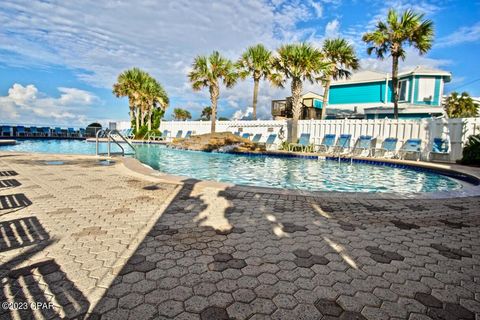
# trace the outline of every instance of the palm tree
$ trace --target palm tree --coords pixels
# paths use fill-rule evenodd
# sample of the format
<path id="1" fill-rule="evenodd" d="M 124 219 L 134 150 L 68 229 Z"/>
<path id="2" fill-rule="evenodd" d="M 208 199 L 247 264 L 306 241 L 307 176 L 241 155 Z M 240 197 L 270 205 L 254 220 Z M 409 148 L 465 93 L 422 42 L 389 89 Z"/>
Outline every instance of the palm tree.
<path id="1" fill-rule="evenodd" d="M 193 90 L 198 91 L 208 86 L 210 96 L 212 112 L 211 117 L 211 133 L 215 132 L 215 125 L 218 99 L 220 92 L 219 83 L 220 79 L 227 88 L 233 87 L 237 80 L 238 76 L 233 63 L 228 59 L 222 57 L 218 51 L 214 51 L 210 56 L 198 56 L 196 57 L 192 66 L 192 70 L 189 74 L 189 79 L 192 84 Z"/>
<path id="2" fill-rule="evenodd" d="M 329 92 L 332 79 L 336 80 L 340 78 L 349 78 L 351 74 L 350 70 L 357 70 L 359 67 L 359 60 L 356 55 L 353 46 L 348 43 L 345 39 L 339 38 L 334 39 L 328 39 L 324 41 L 322 51 L 326 60 L 332 63 L 331 69 L 326 73 L 324 83 L 325 83 L 322 110 L 322 119 L 325 119 L 326 115 L 326 109 L 328 105 Z"/>
<path id="3" fill-rule="evenodd" d="M 142 99 L 144 103 L 142 104 L 143 108 L 142 119 L 142 125 L 144 125 L 144 118 L 147 117 L 147 122 L 149 132 L 152 127 L 152 116 L 154 109 L 159 108 L 164 111 L 168 107 L 169 99 L 166 92 L 158 81 L 152 77 L 149 77 L 143 85 L 142 88 Z"/>
<path id="4" fill-rule="evenodd" d="M 290 44 L 284 45 L 277 49 L 278 56 L 274 58 L 273 64 L 273 68 L 279 73 L 270 79 L 275 85 L 282 86 L 287 79 L 291 79 L 292 109 L 293 114 L 292 129 L 290 137 L 291 142 L 296 141 L 297 137 L 297 133 L 298 121 L 301 115 L 302 107 L 301 95 L 304 80 L 312 83 L 320 81 L 323 71 L 324 73 L 331 64 L 323 61 L 323 55 L 321 51 L 306 43 L 299 44 Z"/>
<path id="5" fill-rule="evenodd" d="M 459 118 L 476 117 L 478 114 L 479 104 L 475 103 L 474 101 L 467 92 L 462 92 L 460 96 L 457 92 L 452 92 L 446 99 L 444 107 L 448 117 L 451 118 Z"/>
<path id="6" fill-rule="evenodd" d="M 399 98 L 398 77 L 398 71 L 399 59 L 405 60 L 406 54 L 404 47 L 406 45 L 412 46 L 418 50 L 419 54 L 424 55 L 432 46 L 434 31 L 433 22 L 430 20 L 424 20 L 424 15 L 410 10 L 405 11 L 400 17 L 394 9 L 390 9 L 388 13 L 386 22 L 379 21 L 374 31 L 363 35 L 362 40 L 366 42 L 369 46 L 366 52 L 370 55 L 373 51 L 379 59 L 383 59 L 388 52 L 392 58 L 392 76 L 394 107 L 394 117 L 398 120 L 398 102 Z"/>
<path id="7" fill-rule="evenodd" d="M 251 74 L 254 82 L 253 103 L 252 101 L 253 115 L 252 113 L 253 120 L 257 120 L 256 112 L 259 87 L 259 83 L 262 78 L 266 79 L 270 76 L 272 69 L 272 53 L 261 44 L 257 44 L 257 45 L 249 47 L 242 55 L 237 63 L 237 67 L 239 70 L 239 74 L 242 79 L 244 79 Z"/>
<path id="8" fill-rule="evenodd" d="M 210 106 L 207 106 L 203 108 L 201 115 L 201 119 L 203 120 L 203 119 L 207 120 L 207 121 L 211 119 L 212 109 Z"/>
<path id="9" fill-rule="evenodd" d="M 140 125 L 140 113 L 139 106 L 141 102 L 141 87 L 144 82 L 146 77 L 146 73 L 138 68 L 133 68 L 123 72 L 118 76 L 117 81 L 113 86 L 113 93 L 118 97 L 128 97 L 129 103 L 130 113 L 130 117 L 132 122 L 134 118 L 136 119 L 135 132 L 138 132 Z"/>
<path id="10" fill-rule="evenodd" d="M 175 120 L 179 120 L 184 121 L 188 119 L 191 119 L 191 113 L 187 110 L 179 108 L 175 108 L 173 111 L 173 117 Z"/>

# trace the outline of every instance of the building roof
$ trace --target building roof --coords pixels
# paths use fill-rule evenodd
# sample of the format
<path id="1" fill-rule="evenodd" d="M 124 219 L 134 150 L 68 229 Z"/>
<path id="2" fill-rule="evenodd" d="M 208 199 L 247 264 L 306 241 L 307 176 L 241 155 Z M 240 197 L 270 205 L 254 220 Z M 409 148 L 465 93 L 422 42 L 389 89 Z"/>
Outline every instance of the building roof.
<path id="1" fill-rule="evenodd" d="M 365 83 L 372 82 L 385 81 L 387 77 L 391 80 L 391 75 L 388 73 L 370 70 L 361 70 L 361 71 L 353 73 L 349 79 L 340 79 L 336 81 L 332 81 L 332 85 L 350 84 L 357 83 Z M 413 68 L 398 73 L 399 77 L 411 75 L 437 75 L 445 77 L 445 81 L 450 81 L 451 77 L 451 73 L 443 70 L 437 69 L 432 68 L 424 66 L 417 66 Z"/>

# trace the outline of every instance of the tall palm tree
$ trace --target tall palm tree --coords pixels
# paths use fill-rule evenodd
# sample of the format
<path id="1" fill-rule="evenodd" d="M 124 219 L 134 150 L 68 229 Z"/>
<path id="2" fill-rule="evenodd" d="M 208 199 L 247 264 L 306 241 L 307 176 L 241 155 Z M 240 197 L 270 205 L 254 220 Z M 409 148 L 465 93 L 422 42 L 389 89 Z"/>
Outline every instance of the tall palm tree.
<path id="1" fill-rule="evenodd" d="M 214 51 L 210 56 L 197 56 L 194 60 L 192 67 L 192 70 L 189 74 L 189 79 L 192 84 L 193 90 L 198 91 L 206 87 L 209 89 L 212 110 L 211 119 L 211 133 L 215 132 L 215 129 L 218 97 L 220 93 L 220 79 L 227 88 L 233 87 L 237 80 L 238 76 L 233 62 L 221 56 L 218 51 Z"/>
<path id="2" fill-rule="evenodd" d="M 259 87 L 259 83 L 262 78 L 266 79 L 270 76 L 272 69 L 272 53 L 261 44 L 257 44 L 248 48 L 237 62 L 237 67 L 239 70 L 239 76 L 243 79 L 251 75 L 254 82 L 253 103 L 252 101 L 253 115 L 252 113 L 253 120 L 257 120 L 256 112 Z"/>
<path id="3" fill-rule="evenodd" d="M 331 64 L 323 61 L 323 55 L 320 50 L 306 43 L 290 44 L 284 45 L 277 49 L 277 55 L 274 59 L 273 64 L 274 69 L 279 73 L 274 77 L 270 78 L 275 85 L 282 86 L 287 79 L 291 79 L 292 109 L 293 114 L 292 129 L 290 136 L 291 143 L 297 139 L 298 125 L 298 121 L 301 115 L 302 107 L 301 95 L 304 81 L 308 81 L 312 83 L 320 81 L 323 72 L 327 71 Z"/>
<path id="4" fill-rule="evenodd" d="M 323 42 L 322 51 L 326 60 L 332 63 L 331 68 L 325 75 L 322 111 L 322 119 L 325 119 L 326 115 L 326 109 L 328 105 L 329 92 L 332 79 L 336 80 L 340 78 L 349 78 L 351 74 L 350 70 L 357 70 L 359 67 L 359 60 L 356 55 L 353 46 L 348 43 L 344 38 L 336 38 L 334 39 L 328 39 Z"/>
<path id="5" fill-rule="evenodd" d="M 141 102 L 141 87 L 146 77 L 146 73 L 138 68 L 133 68 L 123 72 L 118 76 L 117 81 L 113 86 L 113 93 L 118 97 L 128 97 L 129 102 L 130 116 L 131 122 L 135 118 L 136 122 L 135 131 L 138 132 L 140 125 L 140 113 L 139 106 Z"/>
<path id="6" fill-rule="evenodd" d="M 142 88 L 143 108 L 142 121 L 142 125 L 144 125 L 144 119 L 146 116 L 147 120 L 148 129 L 150 132 L 152 125 L 152 116 L 154 108 L 161 108 L 164 112 L 167 106 L 168 106 L 169 100 L 168 96 L 166 92 L 158 81 L 152 77 L 149 77 L 143 85 Z"/>
<path id="7" fill-rule="evenodd" d="M 392 77 L 394 108 L 394 117 L 398 120 L 398 102 L 399 98 L 398 77 L 398 67 L 400 57 L 403 61 L 406 56 L 404 46 L 409 45 L 414 47 L 422 55 L 426 53 L 432 46 L 434 31 L 433 22 L 430 20 L 424 20 L 424 15 L 415 12 L 411 10 L 407 10 L 400 16 L 394 9 L 390 9 L 388 13 L 386 21 L 378 21 L 375 31 L 364 34 L 362 38 L 369 46 L 366 53 L 370 54 L 375 53 L 379 59 L 384 59 L 385 55 L 389 53 L 392 58 Z"/>

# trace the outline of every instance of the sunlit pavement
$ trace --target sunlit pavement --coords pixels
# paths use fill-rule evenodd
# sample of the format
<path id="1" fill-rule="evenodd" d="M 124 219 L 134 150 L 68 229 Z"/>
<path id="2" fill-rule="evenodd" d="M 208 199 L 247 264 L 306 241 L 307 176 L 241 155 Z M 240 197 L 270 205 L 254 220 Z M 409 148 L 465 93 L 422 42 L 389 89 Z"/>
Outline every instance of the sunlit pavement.
<path id="1" fill-rule="evenodd" d="M 191 179 L 180 185 L 160 182 L 129 171 L 119 162 L 106 166 L 93 157 L 25 155 L 4 154 L 0 155 L 0 249 L 1 299 L 0 319 L 52 318 L 159 319 L 266 319 L 474 319 L 480 317 L 480 198 L 433 200 L 414 200 L 282 195 L 259 189 L 203 187 Z"/>

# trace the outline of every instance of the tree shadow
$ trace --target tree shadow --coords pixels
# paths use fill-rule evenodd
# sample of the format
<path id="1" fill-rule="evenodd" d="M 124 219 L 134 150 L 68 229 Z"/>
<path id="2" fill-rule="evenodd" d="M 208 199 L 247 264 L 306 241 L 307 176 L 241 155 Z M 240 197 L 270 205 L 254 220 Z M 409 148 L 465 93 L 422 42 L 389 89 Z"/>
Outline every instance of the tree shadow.
<path id="1" fill-rule="evenodd" d="M 3 252 L 36 244 L 49 239 L 49 235 L 36 217 L 32 216 L 33 217 L 20 218 L 18 219 L 0 222 L 0 252 Z"/>

